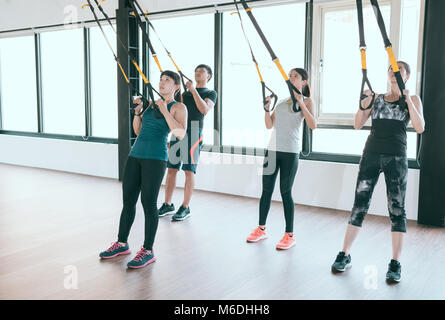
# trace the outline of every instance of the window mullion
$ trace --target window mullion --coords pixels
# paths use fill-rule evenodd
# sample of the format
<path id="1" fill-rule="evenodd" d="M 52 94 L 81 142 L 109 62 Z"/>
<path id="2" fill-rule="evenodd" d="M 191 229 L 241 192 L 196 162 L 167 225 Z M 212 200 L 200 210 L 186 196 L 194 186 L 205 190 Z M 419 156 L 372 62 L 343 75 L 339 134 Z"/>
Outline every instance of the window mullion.
<path id="1" fill-rule="evenodd" d="M 90 47 L 90 31 L 88 28 L 84 28 L 84 72 L 85 94 L 85 135 L 88 137 L 92 136 L 92 120 L 91 99 L 91 80 Z"/>
<path id="2" fill-rule="evenodd" d="M 35 55 L 36 77 L 36 86 L 37 108 L 37 133 L 43 133 L 44 131 L 43 108 L 42 89 L 42 83 L 41 60 L 41 47 L 40 34 L 34 34 L 35 46 Z"/>

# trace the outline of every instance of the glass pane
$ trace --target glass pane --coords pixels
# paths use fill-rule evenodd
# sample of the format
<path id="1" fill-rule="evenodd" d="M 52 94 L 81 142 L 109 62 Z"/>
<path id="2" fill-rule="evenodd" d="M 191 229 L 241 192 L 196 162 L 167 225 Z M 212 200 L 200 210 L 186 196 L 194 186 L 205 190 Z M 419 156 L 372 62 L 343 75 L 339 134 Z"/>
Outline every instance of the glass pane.
<path id="1" fill-rule="evenodd" d="M 25 37 L 0 39 L 0 82 L 2 122 L 4 130 L 11 130 L 37 132 L 37 109 L 36 78 L 35 51 L 34 36 L 27 36 Z"/>
<path id="2" fill-rule="evenodd" d="M 41 35 L 42 71 L 43 109 L 43 116 L 44 132 L 49 133 L 80 135 L 85 135 L 85 108 L 84 85 L 84 74 L 83 29 L 74 29 L 43 33 Z"/>
<path id="3" fill-rule="evenodd" d="M 238 16 L 232 15 L 228 12 L 223 15 L 223 98 L 222 117 L 223 127 L 222 132 L 224 145 L 256 147 L 263 148 L 267 146 L 271 132 L 265 128 L 262 101 L 261 85 L 246 42 L 243 35 Z M 295 67 L 304 67 L 304 54 L 305 4 L 293 4 L 254 9 L 254 14 L 270 44 L 286 72 Z M 286 85 L 280 73 L 271 59 L 270 55 L 246 14 L 242 12 L 243 23 L 263 76 L 267 85 L 278 95 L 279 99 L 284 99 L 290 96 Z"/>
<path id="4" fill-rule="evenodd" d="M 361 155 L 365 146 L 370 130 L 364 129 L 360 130 L 346 129 L 325 129 L 317 128 L 313 133 L 313 141 L 312 150 L 315 152 L 334 153 L 338 154 Z M 416 158 L 416 148 L 417 134 L 414 132 L 407 132 L 407 154 L 408 158 Z"/>
<path id="5" fill-rule="evenodd" d="M 98 137 L 107 137 L 118 138 L 117 101 L 117 66 L 112 54 L 98 26 L 90 29 L 90 39 L 91 95 L 92 121 L 92 135 Z M 116 53 L 116 36 L 110 26 L 105 26 L 104 30 L 109 41 Z"/>
<path id="6" fill-rule="evenodd" d="M 402 3 L 401 26 L 400 33 L 400 50 L 399 59 L 408 63 L 411 68 L 411 73 L 409 81 L 406 84 L 407 89 L 410 90 L 411 95 L 420 94 L 416 90 L 416 86 L 418 78 L 417 71 L 417 61 L 419 49 L 419 29 L 421 4 L 421 0 L 403 0 Z"/>
<path id="7" fill-rule="evenodd" d="M 343 154 L 360 155 L 362 154 L 365 143 L 370 131 L 365 129 L 361 130 L 345 129 L 325 129 L 317 128 L 313 133 L 312 151 L 319 152 Z"/>
<path id="8" fill-rule="evenodd" d="M 175 62 L 184 74 L 193 80 L 194 72 L 195 67 L 200 64 L 206 64 L 210 66 L 214 72 L 214 14 L 202 14 L 200 15 L 169 18 L 154 20 L 152 22 L 163 43 L 171 53 Z M 161 64 L 164 70 L 168 70 L 177 71 L 158 39 L 155 33 L 150 29 L 150 38 L 157 53 Z M 203 140 L 203 144 L 213 144 L 213 110 L 204 117 Z M 150 56 L 150 79 L 155 87 L 157 88 L 159 81 L 160 73 L 153 59 Z M 212 77 L 207 86 L 210 90 L 214 88 L 214 78 Z"/>
<path id="9" fill-rule="evenodd" d="M 345 9 L 333 10 L 325 13 L 323 19 L 323 43 L 320 100 L 320 107 L 321 113 L 355 113 L 358 108 L 358 104 L 362 77 L 357 18 L 357 12 L 355 7 L 349 7 Z M 383 42 L 374 13 L 370 5 L 364 3 L 363 11 L 367 49 L 367 61 L 368 77 L 375 92 L 380 93 L 386 92 L 387 86 L 387 72 L 389 64 L 387 54 L 384 49 Z M 390 29 L 390 5 L 380 5 L 388 34 Z"/>

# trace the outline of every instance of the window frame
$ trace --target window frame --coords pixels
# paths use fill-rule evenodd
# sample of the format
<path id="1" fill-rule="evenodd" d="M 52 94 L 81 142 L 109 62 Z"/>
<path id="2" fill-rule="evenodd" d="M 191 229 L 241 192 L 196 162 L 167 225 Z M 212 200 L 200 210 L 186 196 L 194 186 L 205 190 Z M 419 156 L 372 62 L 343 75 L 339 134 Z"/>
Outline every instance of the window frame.
<path id="1" fill-rule="evenodd" d="M 218 100 L 214 107 L 214 116 L 213 127 L 215 134 L 213 144 L 203 145 L 203 151 L 211 152 L 263 156 L 266 148 L 259 148 L 228 146 L 222 146 L 222 114 L 223 102 L 221 98 L 223 89 L 222 84 L 222 35 L 223 29 L 222 12 L 233 11 L 235 7 L 232 2 L 218 5 L 210 5 L 184 9 L 172 10 L 150 14 L 153 19 L 161 19 L 166 16 L 170 17 L 192 15 L 200 13 L 214 13 L 214 50 L 215 54 L 214 67 L 214 87 L 218 94 Z M 90 136 L 91 130 L 91 119 L 87 119 L 91 111 L 86 112 L 86 136 L 77 136 L 58 134 L 49 134 L 43 133 L 43 119 L 41 107 L 41 82 L 39 78 L 41 74 L 41 64 L 39 51 L 40 41 L 39 35 L 41 32 L 61 30 L 68 26 L 58 25 L 6 31 L 0 32 L 0 38 L 14 36 L 27 35 L 31 34 L 35 36 L 37 84 L 38 114 L 38 132 L 36 133 L 2 130 L 1 123 L 1 99 L 0 103 L 0 135 L 4 134 L 57 139 L 108 143 L 117 144 L 119 139 Z M 349 8 L 353 0 L 324 3 L 316 3 L 301 1 L 306 3 L 306 20 L 305 67 L 313 79 L 320 81 L 316 75 L 320 72 L 319 68 L 321 39 L 321 15 L 320 8 L 331 7 L 342 7 L 346 3 Z M 309 130 L 303 130 L 302 152 L 299 157 L 306 160 L 348 163 L 359 163 L 361 156 L 334 153 L 312 152 L 311 142 L 313 133 Z M 394 51 L 399 55 L 401 3 L 398 0 L 381 0 L 382 4 L 391 3 L 391 23 L 390 38 L 395 39 L 393 45 Z M 416 87 L 416 94 L 420 93 L 422 78 L 423 38 L 425 15 L 425 0 L 421 0 L 420 10 L 417 70 L 418 75 Z M 319 117 L 320 111 L 317 106 L 316 113 L 319 120 L 318 128 L 353 129 L 351 119 L 342 115 L 334 119 Z M 289 0 L 281 1 L 254 1 L 248 3 L 252 7 L 264 7 L 296 2 Z M 88 75 L 90 71 L 86 66 L 85 87 L 85 108 L 91 108 L 91 90 Z M 84 28 L 84 34 L 89 34 L 89 28 L 96 25 L 94 21 L 73 23 L 73 28 Z M 312 87 L 318 89 L 312 92 L 314 101 L 318 107 L 320 85 L 316 82 L 312 82 Z M 420 169 L 416 159 L 408 159 L 409 168 Z M 151 63 L 145 43 L 141 48 L 143 60 L 148 59 Z M 85 46 L 85 59 L 90 56 L 89 46 Z M 369 129 L 371 123 L 367 123 L 364 128 Z M 112 23 L 116 23 L 116 18 L 111 18 Z M 419 134 L 417 144 L 417 152 L 419 148 Z M 415 130 L 412 128 L 407 129 L 411 132 Z M 148 74 L 148 70 L 144 70 L 144 74 Z"/>
<path id="2" fill-rule="evenodd" d="M 342 128 L 354 125 L 354 117 L 355 113 L 323 113 L 321 104 L 322 66 L 324 49 L 323 45 L 324 41 L 324 17 L 327 12 L 341 11 L 347 9 L 356 9 L 356 5 L 354 0 L 344 0 L 340 1 L 314 4 L 314 28 L 313 32 L 314 36 L 312 50 L 312 70 L 311 77 L 316 80 L 311 84 L 317 89 L 313 91 L 313 98 L 317 104 L 316 113 L 317 118 L 320 127 L 324 125 L 333 125 Z M 400 36 L 401 38 L 400 26 L 402 11 L 401 0 L 381 0 L 378 5 L 390 5 L 390 29 L 387 31 L 392 42 L 393 50 L 397 57 L 400 56 Z M 419 31 L 417 59 L 417 74 L 421 74 L 422 70 L 423 33 L 425 9 L 425 0 L 420 0 L 421 4 L 419 23 Z M 415 94 L 420 95 L 421 83 L 421 77 L 417 77 L 416 90 Z M 369 118 L 365 125 L 370 127 L 371 121 Z M 408 131 L 414 131 L 410 123 Z M 357 55 L 359 54 L 357 40 Z"/>

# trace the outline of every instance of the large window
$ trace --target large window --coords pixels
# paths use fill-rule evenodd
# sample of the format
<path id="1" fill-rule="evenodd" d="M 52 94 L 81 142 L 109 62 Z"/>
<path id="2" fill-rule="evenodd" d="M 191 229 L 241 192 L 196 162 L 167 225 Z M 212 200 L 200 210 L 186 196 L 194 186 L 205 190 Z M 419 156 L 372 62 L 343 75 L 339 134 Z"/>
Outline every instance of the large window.
<path id="1" fill-rule="evenodd" d="M 409 63 L 411 68 L 411 75 L 409 80 L 406 85 L 411 94 L 419 94 L 420 88 L 420 74 L 419 74 L 421 59 L 419 59 L 420 54 L 421 42 L 419 40 L 420 34 L 421 6 L 421 0 L 402 0 L 400 30 L 399 59 Z"/>
<path id="2" fill-rule="evenodd" d="M 322 152 L 355 155 L 361 155 L 370 130 L 364 129 L 357 131 L 343 127 L 352 126 L 355 113 L 358 109 L 360 88 L 362 76 L 359 49 L 359 42 L 357 16 L 355 1 L 342 1 L 344 2 L 323 4 L 316 7 L 317 17 L 320 21 L 319 37 L 315 37 L 316 41 L 313 48 L 313 56 L 318 63 L 315 68 L 314 73 L 320 75 L 316 84 L 315 98 L 317 102 L 320 127 L 313 132 L 312 151 L 317 152 Z M 419 69 L 418 64 L 421 47 L 420 40 L 421 0 L 402 0 L 400 4 L 392 1 L 379 1 L 380 6 L 388 34 L 393 45 L 396 58 L 408 62 L 411 67 L 411 76 L 406 85 L 411 94 L 419 94 L 418 90 Z M 364 2 L 364 14 L 365 36 L 367 47 L 367 59 L 368 77 L 376 93 L 387 93 L 387 72 L 389 65 L 388 59 L 374 13 L 369 3 Z M 408 138 L 407 153 L 409 158 L 416 158 L 417 136 L 415 132 L 408 132 Z M 367 126 L 372 125 L 369 119 Z M 328 128 L 322 127 L 329 124 Z"/>
<path id="3" fill-rule="evenodd" d="M 33 36 L 27 36 L 15 38 L 0 39 L 0 89 L 2 120 L 2 128 L 5 130 L 26 131 L 37 132 L 37 108 L 36 85 L 35 50 Z"/>
<path id="4" fill-rule="evenodd" d="M 265 128 L 262 102 L 261 85 L 246 42 L 244 38 L 238 17 L 226 11 L 223 16 L 223 79 L 222 83 L 223 97 L 222 117 L 223 121 L 222 135 L 223 145 L 243 146 L 263 148 L 267 146 L 271 131 Z M 275 53 L 279 58 L 286 72 L 295 67 L 304 67 L 305 29 L 305 4 L 292 4 L 290 5 L 281 5 L 254 9 L 253 12 Z M 266 83 L 278 96 L 280 100 L 291 96 L 281 75 L 276 67 L 248 17 L 242 12 L 243 23 Z"/>
<path id="5" fill-rule="evenodd" d="M 51 133 L 75 135 L 85 136 L 85 96 L 84 65 L 84 46 L 83 29 L 75 29 L 41 33 L 41 52 L 43 103 L 43 127 L 45 133 Z"/>
<path id="6" fill-rule="evenodd" d="M 92 125 L 92 135 L 96 137 L 118 138 L 117 99 L 117 66 L 101 32 L 98 26 L 90 29 L 90 46 L 91 78 L 91 103 Z M 104 30 L 109 41 L 116 53 L 116 36 L 110 26 L 103 26 Z"/>
<path id="7" fill-rule="evenodd" d="M 118 138 L 117 79 L 121 76 L 97 25 L 86 30 L 81 28 L 40 33 L 39 37 L 28 36 L 0 39 L 0 111 L 3 130 L 38 132 L 38 123 L 42 124 L 43 132 L 79 137 L 89 134 L 96 138 Z M 370 120 L 361 131 L 352 129 L 355 113 L 358 109 L 360 85 L 362 79 L 356 4 L 354 0 L 314 1 L 313 7 L 312 38 L 306 41 L 306 2 L 282 1 L 278 3 L 252 3 L 254 15 L 287 73 L 294 67 L 305 67 L 305 53 L 309 54 L 311 91 L 318 123 L 310 141 L 306 132 L 301 131 L 311 151 L 318 154 L 307 159 L 325 159 L 323 154 L 328 153 L 330 158 L 346 159 L 341 155 L 350 155 L 354 162 L 362 152 L 369 133 Z M 195 66 L 203 63 L 212 67 L 214 74 L 207 88 L 219 87 L 218 104 L 222 126 L 216 136 L 214 131 L 215 111 L 211 110 L 204 118 L 204 144 L 212 145 L 234 146 L 237 154 L 242 147 L 262 149 L 267 147 L 271 132 L 265 128 L 262 102 L 261 85 L 234 7 L 224 5 L 217 8 L 218 14 L 212 9 L 151 15 L 151 20 L 163 42 L 185 75 L 193 79 Z M 411 94 L 419 94 L 421 76 L 423 19 L 425 0 L 379 0 L 380 7 L 396 58 L 411 65 L 411 76 L 406 85 Z M 387 73 L 389 62 L 372 7 L 368 1 L 363 1 L 368 74 L 375 93 L 387 92 Z M 273 89 L 281 101 L 289 97 L 288 89 L 248 16 L 241 10 L 244 26 L 266 84 Z M 150 27 L 149 35 L 164 70 L 176 70 L 155 33 Z M 139 50 L 140 67 L 149 71 L 150 82 L 157 88 L 160 73 L 150 54 L 143 58 L 143 51 Z M 407 157 L 415 159 L 417 150 L 417 135 L 410 126 L 408 134 Z M 105 32 L 113 48 L 117 51 L 115 33 L 104 23 Z M 215 35 L 215 17 L 223 19 L 221 33 Z M 139 30 L 139 48 L 143 48 L 143 39 Z M 216 83 L 215 74 L 218 70 L 221 82 Z M 41 109 L 38 108 L 38 97 L 42 98 Z M 221 65 L 215 66 L 213 61 L 221 61 Z M 40 51 L 36 51 L 35 40 L 39 45 Z"/>
<path id="8" fill-rule="evenodd" d="M 351 119 L 358 107 L 362 75 L 361 70 L 360 56 L 358 48 L 359 43 L 357 19 L 357 13 L 354 0 L 354 5 L 326 7 L 322 9 L 322 33 L 320 63 L 320 79 L 318 100 L 319 104 L 319 114 L 320 120 L 342 118 Z M 367 60 L 368 76 L 375 92 L 381 93 L 386 92 L 387 82 L 387 70 L 388 64 L 387 54 L 383 47 L 383 43 L 373 11 L 370 5 L 365 5 L 363 10 L 367 51 Z M 381 2 L 380 6 L 387 30 L 390 31 L 390 5 Z"/>
<path id="9" fill-rule="evenodd" d="M 214 73 L 214 14 L 202 14 L 190 16 L 169 18 L 155 19 L 152 22 L 162 41 L 162 42 L 171 53 L 174 60 L 183 73 L 188 77 L 194 81 L 194 70 L 197 65 L 202 64 L 206 64 L 210 66 Z M 150 38 L 157 53 L 161 64 L 164 70 L 168 70 L 177 71 L 157 38 L 154 32 L 150 29 Z M 207 144 L 213 144 L 213 122 L 214 112 L 213 109 L 204 117 L 203 143 Z M 158 87 L 160 73 L 154 61 L 150 58 L 150 78 L 156 88 Z M 214 78 L 212 78 L 207 85 L 209 89 L 214 89 Z"/>

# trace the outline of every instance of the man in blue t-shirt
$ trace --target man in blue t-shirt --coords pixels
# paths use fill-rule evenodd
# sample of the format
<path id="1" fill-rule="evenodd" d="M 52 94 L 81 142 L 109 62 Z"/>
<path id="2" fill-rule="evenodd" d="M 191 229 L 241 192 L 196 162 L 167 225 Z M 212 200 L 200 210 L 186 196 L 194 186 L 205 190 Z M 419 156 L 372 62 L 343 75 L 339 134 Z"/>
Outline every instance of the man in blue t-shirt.
<path id="1" fill-rule="evenodd" d="M 173 135 L 170 141 L 169 152 L 169 157 L 167 165 L 168 170 L 166 179 L 165 194 L 165 201 L 159 210 L 159 216 L 162 217 L 168 214 L 172 214 L 175 210 L 174 204 L 171 202 L 173 193 L 176 186 L 176 176 L 180 168 L 185 172 L 186 179 L 184 189 L 184 201 L 176 213 L 172 217 L 172 221 L 180 221 L 190 216 L 190 210 L 189 205 L 194 187 L 196 170 L 202 145 L 202 135 L 204 116 L 214 107 L 217 97 L 217 92 L 206 87 L 208 82 L 212 76 L 212 70 L 208 65 L 200 64 L 195 69 L 195 75 L 196 87 L 191 80 L 186 83 L 187 91 L 183 93 L 183 103 L 187 106 L 188 116 L 187 133 L 185 137 L 179 141 Z"/>

